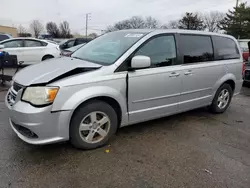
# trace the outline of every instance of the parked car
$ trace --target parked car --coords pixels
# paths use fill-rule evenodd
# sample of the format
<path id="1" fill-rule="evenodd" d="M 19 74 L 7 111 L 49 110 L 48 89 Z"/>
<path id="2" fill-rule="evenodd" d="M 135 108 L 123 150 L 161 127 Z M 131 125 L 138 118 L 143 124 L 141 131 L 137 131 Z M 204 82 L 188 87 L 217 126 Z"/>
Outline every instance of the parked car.
<path id="1" fill-rule="evenodd" d="M 12 38 L 12 36 L 7 34 L 0 34 L 0 41 L 1 41 Z"/>
<path id="2" fill-rule="evenodd" d="M 198 108 L 208 106 L 213 113 L 223 113 L 230 104 L 232 97 L 240 92 L 242 84 L 242 73 L 243 61 L 238 44 L 236 39 L 231 36 L 207 32 L 184 30 L 124 30 L 108 33 L 103 35 L 79 49 L 69 57 L 63 57 L 28 67 L 20 71 L 15 75 L 13 84 L 7 94 L 5 102 L 9 110 L 11 127 L 20 138 L 29 144 L 45 144 L 68 140 L 76 147 L 83 149 L 93 149 L 106 144 L 115 133 L 117 128 L 174 114 Z"/>
<path id="3" fill-rule="evenodd" d="M 21 62 L 26 65 L 38 63 L 38 62 L 42 61 L 56 57 L 60 57 L 60 52 L 59 45 L 49 42 L 45 40 L 41 40 L 32 38 L 14 38 L 6 40 L 0 42 L 0 45 L 4 45 L 4 51 L 6 51 L 10 54 L 13 55 L 17 55 L 17 58 L 19 62 Z"/>
<path id="4" fill-rule="evenodd" d="M 70 48 L 74 46 L 78 46 L 77 45 L 90 42 L 92 39 L 90 38 L 76 38 L 72 39 L 68 39 L 64 41 L 63 40 L 60 44 L 60 49 L 62 50 Z"/>
<path id="5" fill-rule="evenodd" d="M 66 56 L 70 56 L 77 50 L 86 44 L 87 43 L 82 43 L 84 44 L 80 44 L 76 46 L 74 46 L 70 48 L 63 50 L 61 50 L 61 55 Z"/>
<path id="6" fill-rule="evenodd" d="M 250 39 L 242 39 L 238 40 L 240 47 L 242 51 L 243 59 L 244 61 L 248 61 L 249 55 L 248 41 L 249 43 L 250 41 Z"/>

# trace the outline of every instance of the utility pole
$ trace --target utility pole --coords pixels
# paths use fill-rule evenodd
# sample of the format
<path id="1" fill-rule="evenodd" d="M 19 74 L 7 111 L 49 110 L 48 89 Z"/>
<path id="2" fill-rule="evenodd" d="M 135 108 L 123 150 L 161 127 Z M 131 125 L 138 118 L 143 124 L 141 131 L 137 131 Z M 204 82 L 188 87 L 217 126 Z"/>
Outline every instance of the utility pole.
<path id="1" fill-rule="evenodd" d="M 85 34 L 87 38 L 88 30 L 88 22 L 90 14 L 91 13 L 87 13 L 86 16 L 86 33 Z"/>
<path id="2" fill-rule="evenodd" d="M 236 0 L 236 8 L 238 8 L 239 0 Z"/>

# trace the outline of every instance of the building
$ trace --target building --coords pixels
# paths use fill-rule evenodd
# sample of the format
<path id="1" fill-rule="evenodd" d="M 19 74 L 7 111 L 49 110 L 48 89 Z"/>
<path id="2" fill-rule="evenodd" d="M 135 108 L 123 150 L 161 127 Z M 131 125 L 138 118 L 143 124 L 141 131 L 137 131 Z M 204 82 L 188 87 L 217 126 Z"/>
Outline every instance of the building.
<path id="1" fill-rule="evenodd" d="M 17 29 L 15 27 L 3 26 L 0 25 L 0 33 L 7 34 L 11 35 L 13 37 L 17 37 Z"/>

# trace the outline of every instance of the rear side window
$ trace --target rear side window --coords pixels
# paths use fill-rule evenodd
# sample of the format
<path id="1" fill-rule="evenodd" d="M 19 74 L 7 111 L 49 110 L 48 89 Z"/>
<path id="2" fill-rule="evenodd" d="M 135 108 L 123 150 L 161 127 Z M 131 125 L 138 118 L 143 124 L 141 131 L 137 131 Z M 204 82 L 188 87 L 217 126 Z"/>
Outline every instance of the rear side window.
<path id="1" fill-rule="evenodd" d="M 27 47 L 39 47 L 43 46 L 42 42 L 34 40 L 25 40 L 24 42 L 24 46 Z"/>
<path id="2" fill-rule="evenodd" d="M 210 36 L 190 35 L 180 35 L 180 46 L 182 54 L 183 54 L 184 64 L 195 63 L 202 62 L 213 61 L 214 59 L 213 49 L 211 37 Z"/>
<path id="3" fill-rule="evenodd" d="M 235 41 L 229 38 L 217 36 L 214 36 L 213 39 L 217 54 L 216 55 L 216 60 L 223 60 L 232 59 L 236 59 L 240 58 L 240 54 L 236 44 Z"/>

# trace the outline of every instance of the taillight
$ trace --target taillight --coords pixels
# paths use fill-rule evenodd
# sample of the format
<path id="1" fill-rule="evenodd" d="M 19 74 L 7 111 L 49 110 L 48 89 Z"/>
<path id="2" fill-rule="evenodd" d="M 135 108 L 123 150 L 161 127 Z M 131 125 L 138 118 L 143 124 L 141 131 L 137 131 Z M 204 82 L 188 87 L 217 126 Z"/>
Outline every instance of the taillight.
<path id="1" fill-rule="evenodd" d="M 242 75 L 244 75 L 246 68 L 246 64 L 247 63 L 243 62 L 242 67 Z"/>

